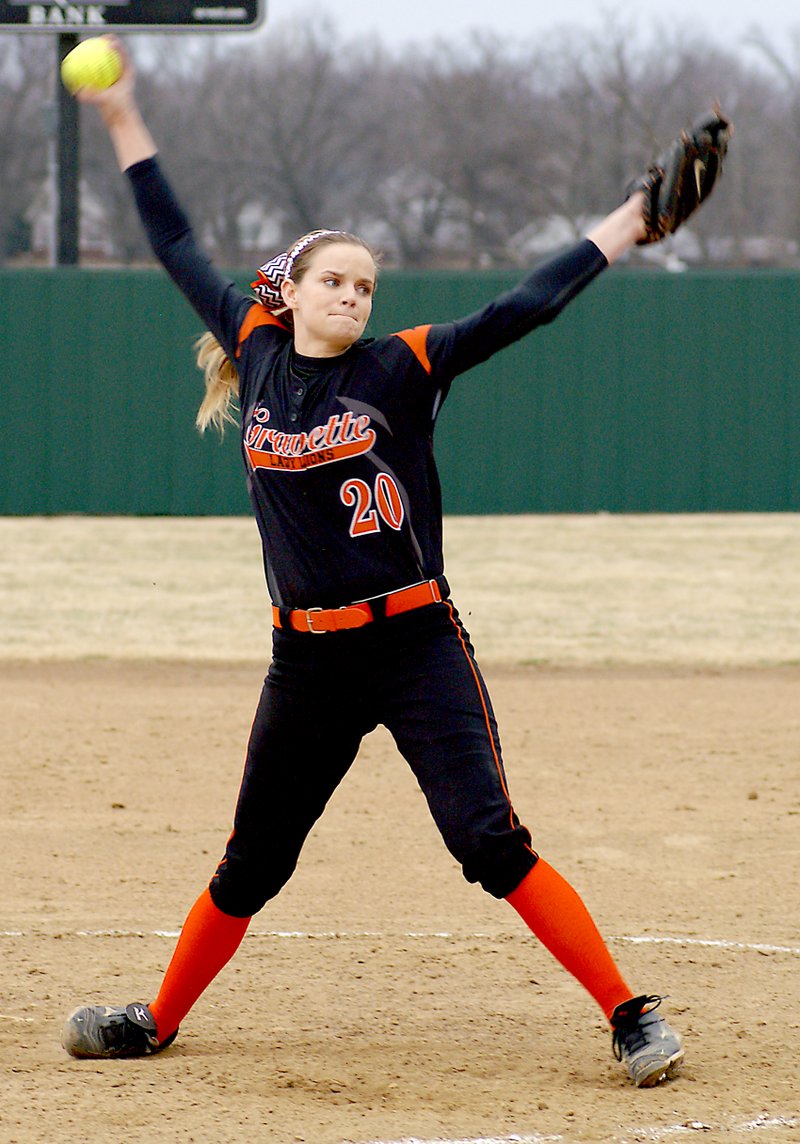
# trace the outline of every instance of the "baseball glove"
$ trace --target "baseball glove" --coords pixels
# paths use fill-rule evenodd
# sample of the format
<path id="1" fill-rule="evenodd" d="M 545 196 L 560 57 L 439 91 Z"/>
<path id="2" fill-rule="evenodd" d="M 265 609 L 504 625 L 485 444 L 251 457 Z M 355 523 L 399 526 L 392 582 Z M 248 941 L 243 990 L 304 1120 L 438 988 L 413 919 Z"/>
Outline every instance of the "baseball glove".
<path id="1" fill-rule="evenodd" d="M 626 189 L 626 199 L 637 191 L 643 191 L 645 196 L 644 213 L 646 234 L 637 245 L 656 243 L 677 230 L 709 196 L 721 174 L 724 160 L 732 133 L 732 125 L 718 108 L 697 120 L 689 130 L 685 131 L 658 156 L 643 175 L 632 181 Z"/>

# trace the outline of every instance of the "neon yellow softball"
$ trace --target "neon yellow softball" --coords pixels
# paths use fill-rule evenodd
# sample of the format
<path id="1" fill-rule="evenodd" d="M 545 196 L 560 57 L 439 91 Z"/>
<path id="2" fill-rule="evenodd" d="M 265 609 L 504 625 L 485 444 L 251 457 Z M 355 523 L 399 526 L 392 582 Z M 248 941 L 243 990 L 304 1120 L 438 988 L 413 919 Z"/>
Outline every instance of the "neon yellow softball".
<path id="1" fill-rule="evenodd" d="M 68 91 L 73 94 L 81 88 L 85 87 L 97 90 L 108 88 L 118 80 L 122 72 L 122 62 L 119 54 L 102 35 L 80 42 L 63 60 L 61 66 L 61 78 Z"/>

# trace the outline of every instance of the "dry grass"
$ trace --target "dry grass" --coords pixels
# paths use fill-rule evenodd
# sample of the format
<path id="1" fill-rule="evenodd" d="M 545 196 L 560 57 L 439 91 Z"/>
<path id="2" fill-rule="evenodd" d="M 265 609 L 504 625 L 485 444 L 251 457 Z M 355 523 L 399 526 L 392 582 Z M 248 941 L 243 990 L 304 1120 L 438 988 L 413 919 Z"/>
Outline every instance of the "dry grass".
<path id="1" fill-rule="evenodd" d="M 800 514 L 714 515 L 448 517 L 444 545 L 453 595 L 484 663 L 536 663 L 577 666 L 633 664 L 739 667 L 800 663 Z M 270 624 L 257 532 L 250 518 L 61 518 L 0 518 L 0 656 L 42 659 L 147 657 L 216 660 L 263 661 L 269 652 Z"/>

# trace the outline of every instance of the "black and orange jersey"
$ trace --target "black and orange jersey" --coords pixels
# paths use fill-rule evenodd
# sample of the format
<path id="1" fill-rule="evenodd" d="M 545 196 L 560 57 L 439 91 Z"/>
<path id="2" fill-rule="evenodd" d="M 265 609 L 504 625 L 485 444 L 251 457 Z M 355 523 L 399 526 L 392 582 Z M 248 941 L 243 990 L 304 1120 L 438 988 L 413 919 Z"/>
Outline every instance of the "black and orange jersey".
<path id="1" fill-rule="evenodd" d="M 585 239 L 534 270 L 520 284 L 471 315 L 448 323 L 420 326 L 377 339 L 364 338 L 336 358 L 305 358 L 295 352 L 291 333 L 282 322 L 215 269 L 196 242 L 189 223 L 155 158 L 128 169 L 139 212 L 157 257 L 236 366 L 240 380 L 241 438 L 250 496 L 262 541 L 267 581 L 273 604 L 298 608 L 336 607 L 386 593 L 443 574 L 441 493 L 432 447 L 436 419 L 453 379 L 552 318 L 608 264 L 595 244 Z"/>

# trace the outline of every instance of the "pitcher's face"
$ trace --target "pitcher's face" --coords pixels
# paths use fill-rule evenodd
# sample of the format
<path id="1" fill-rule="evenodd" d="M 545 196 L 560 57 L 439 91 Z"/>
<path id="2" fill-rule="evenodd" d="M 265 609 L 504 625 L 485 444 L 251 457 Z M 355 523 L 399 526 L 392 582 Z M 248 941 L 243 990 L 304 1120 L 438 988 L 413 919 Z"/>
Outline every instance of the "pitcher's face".
<path id="1" fill-rule="evenodd" d="M 334 356 L 345 351 L 361 337 L 371 313 L 376 280 L 376 270 L 373 258 L 365 248 L 347 243 L 331 243 L 320 246 L 312 255 L 308 266 L 299 282 L 285 281 L 283 285 L 283 297 L 293 314 L 295 345 L 298 352 L 307 356 Z"/>

